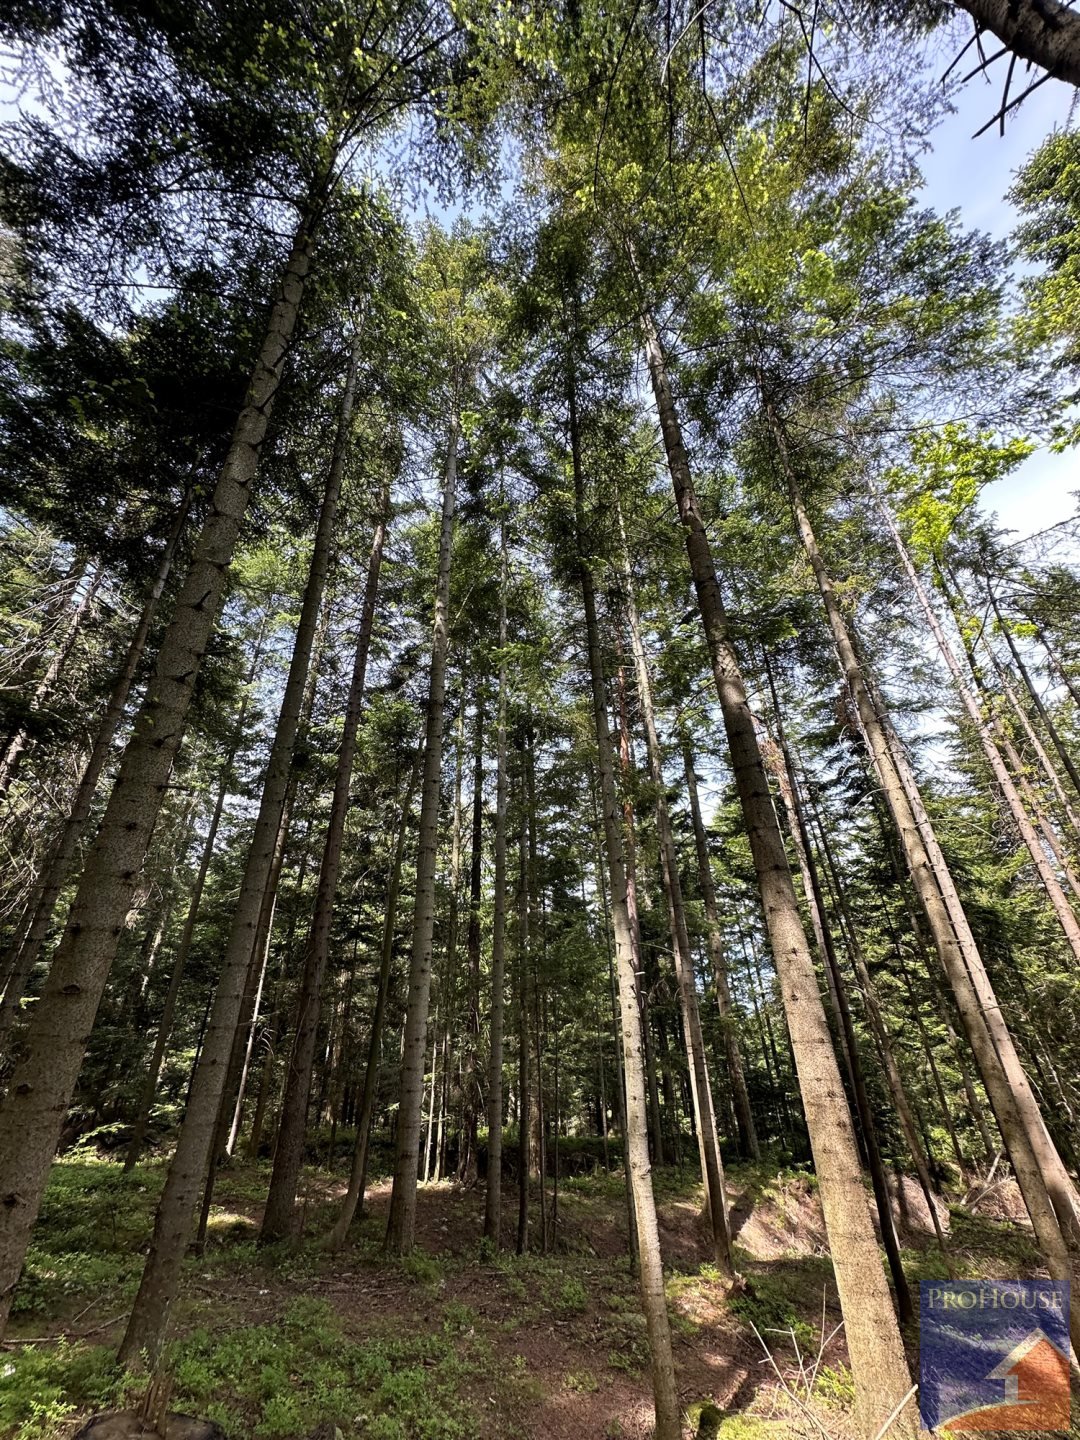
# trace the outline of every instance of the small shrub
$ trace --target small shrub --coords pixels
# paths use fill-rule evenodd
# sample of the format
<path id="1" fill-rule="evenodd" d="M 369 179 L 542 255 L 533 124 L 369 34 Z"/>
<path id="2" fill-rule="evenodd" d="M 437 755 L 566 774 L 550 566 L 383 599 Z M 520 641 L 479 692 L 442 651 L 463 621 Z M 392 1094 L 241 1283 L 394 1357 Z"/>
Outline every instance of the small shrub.
<path id="1" fill-rule="evenodd" d="M 729 1303 L 731 1311 L 755 1327 L 765 1341 L 770 1332 L 794 1333 L 797 1343 L 807 1345 L 815 1338 L 811 1327 L 800 1319 L 787 1296 L 783 1282 L 778 1278 L 763 1276 L 756 1277 L 739 1293 L 733 1295 Z"/>
<path id="2" fill-rule="evenodd" d="M 61 1433 L 63 1421 L 76 1410 L 108 1408 L 118 1402 L 125 1377 L 109 1347 L 73 1345 L 62 1339 L 54 1346 L 24 1346 L 0 1361 L 0 1432 L 14 1440 L 49 1440 Z"/>
<path id="3" fill-rule="evenodd" d="M 566 1278 L 557 1292 L 557 1304 L 559 1309 L 573 1313 L 583 1313 L 587 1306 L 588 1298 L 583 1282 L 575 1278 Z"/>
<path id="4" fill-rule="evenodd" d="M 818 1372 L 814 1385 L 815 1392 L 828 1401 L 845 1406 L 853 1405 L 855 1397 L 855 1389 L 850 1370 L 841 1365 L 837 1370 L 824 1365 Z"/>
<path id="5" fill-rule="evenodd" d="M 401 1265 L 406 1275 L 420 1283 L 435 1287 L 442 1281 L 443 1275 L 441 1267 L 435 1258 L 421 1251 L 414 1250 L 402 1258 Z"/>
<path id="6" fill-rule="evenodd" d="M 564 1384 L 566 1388 L 577 1393 L 586 1394 L 595 1393 L 599 1388 L 599 1382 L 593 1374 L 588 1370 L 569 1372 L 565 1377 Z"/>
<path id="7" fill-rule="evenodd" d="M 456 1301 L 451 1301 L 445 1307 L 443 1313 L 443 1329 L 445 1334 L 449 1335 L 462 1333 L 474 1328 L 477 1319 L 476 1312 L 466 1304 Z"/>

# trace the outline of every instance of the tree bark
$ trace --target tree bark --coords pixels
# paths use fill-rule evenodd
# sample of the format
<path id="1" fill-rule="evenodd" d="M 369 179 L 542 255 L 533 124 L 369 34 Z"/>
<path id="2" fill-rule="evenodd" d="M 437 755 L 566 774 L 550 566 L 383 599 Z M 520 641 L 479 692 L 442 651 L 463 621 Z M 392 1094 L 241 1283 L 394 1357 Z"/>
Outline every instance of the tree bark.
<path id="1" fill-rule="evenodd" d="M 682 1430 L 665 1293 L 646 1124 L 646 1092 L 640 1011 L 638 1004 L 631 922 L 627 902 L 627 882 L 618 807 L 593 578 L 584 547 L 584 481 L 582 473 L 574 375 L 572 365 L 568 377 L 571 451 L 574 477 L 579 580 L 584 607 L 602 813 L 609 878 L 621 1015 L 627 1118 L 624 1141 L 631 1178 L 639 1251 L 639 1283 L 650 1348 L 655 1414 L 655 1440 L 681 1440 Z"/>
<path id="2" fill-rule="evenodd" d="M 804 871 L 807 903 L 816 918 L 815 926 L 823 964 L 827 970 L 836 1017 L 849 1070 L 853 1097 L 866 1155 L 879 1221 L 879 1227 L 891 1274 L 901 1323 L 907 1325 L 915 1319 L 915 1311 L 903 1265 L 891 1208 L 888 1183 L 848 998 L 846 983 L 839 964 L 806 821 L 800 789 L 785 731 L 770 663 L 766 652 L 765 667 L 786 779 L 782 793 L 789 812 L 792 835 L 797 842 Z"/>
<path id="3" fill-rule="evenodd" d="M 400 1085 L 394 1173 L 387 1237 L 387 1248 L 401 1255 L 411 1252 L 414 1242 L 427 1023 L 430 997 L 435 903 L 435 878 L 441 781 L 445 680 L 449 641 L 449 602 L 460 421 L 458 411 L 461 377 L 455 377 L 443 490 L 441 527 L 426 725 L 413 925 L 413 939 Z"/>
<path id="4" fill-rule="evenodd" d="M 956 0 L 957 5 L 971 16 L 979 29 L 990 30 L 1015 56 L 1040 66 L 1054 77 L 1080 87 L 1080 15 L 1060 0 Z"/>
<path id="5" fill-rule="evenodd" d="M 366 1183 L 371 1131 L 382 1051 L 382 1040 L 389 994 L 401 877 L 416 782 L 420 769 L 421 751 L 417 748 L 401 808 L 401 818 L 387 887 L 376 1000 L 372 1018 L 370 1039 L 348 1188 L 330 1240 L 330 1248 L 336 1251 L 342 1249 L 356 1214 L 362 1211 Z"/>
<path id="6" fill-rule="evenodd" d="M 956 1278 L 937 1211 L 928 1161 L 920 1139 L 913 1109 L 902 1078 L 890 1032 L 884 1018 L 822 818 L 812 798 L 808 796 L 807 804 L 818 833 L 820 849 L 825 859 L 857 983 L 870 1029 L 876 1040 L 888 1084 L 942 1254 L 951 1278 Z"/>
<path id="7" fill-rule="evenodd" d="M 259 1237 L 262 1244 L 290 1237 L 294 1227 L 295 1198 L 302 1162 L 318 1023 L 338 881 L 358 729 L 363 708 L 367 666 L 374 621 L 389 506 L 389 491 L 385 487 L 379 498 L 335 780 L 312 921 L 304 960 L 295 1035 L 288 1065 L 279 1134 L 268 1197 Z M 333 465 L 342 472 L 351 424 L 360 338 L 356 338 Z"/>
<path id="8" fill-rule="evenodd" d="M 0 1116 L 0 1322 L 6 1318 L 89 1033 L 126 919 L 181 740 L 198 672 L 219 612 L 228 569 L 259 466 L 260 453 L 304 291 L 310 263 L 312 225 L 305 212 L 298 227 L 230 447 L 172 619 L 164 637 L 156 669 L 127 746 L 62 939 L 28 1033 L 25 1054 L 14 1073 Z"/>
<path id="9" fill-rule="evenodd" d="M 531 1045 L 529 1020 L 532 1003 L 529 909 L 530 903 L 529 827 L 529 794 L 526 741 L 523 737 L 521 749 L 521 832 L 519 842 L 519 906 L 517 955 L 519 1100 L 518 1105 L 518 1214 L 516 1253 L 520 1255 L 527 1253 L 529 1241 L 529 1193 L 531 1169 L 530 1133 L 532 1104 Z"/>
<path id="10" fill-rule="evenodd" d="M 124 1171 L 128 1172 L 134 1167 L 140 1156 L 168 1040 L 172 1030 L 178 996 L 197 919 L 209 866 L 211 862 L 224 804 L 232 777 L 234 750 L 224 765 L 194 884 L 191 891 L 184 923 L 173 964 L 156 1031 L 154 1047 L 140 1093 L 134 1117 L 132 1134 L 125 1154 Z"/>
<path id="11" fill-rule="evenodd" d="M 463 1130 L 458 1172 L 461 1183 L 469 1189 L 476 1184 L 478 1175 L 478 1125 L 482 1099 L 480 1080 L 480 990 L 481 934 L 480 916 L 483 848 L 484 705 L 482 686 L 477 684 L 474 722 L 473 785 L 470 854 L 468 923 L 466 933 L 467 977 L 468 981 L 466 1027 L 468 1039 L 463 1078 Z"/>
<path id="12" fill-rule="evenodd" d="M 743 1154 L 756 1161 L 762 1157 L 752 1114 L 733 1011 L 729 980 L 707 838 L 700 805 L 693 753 L 689 733 L 682 727 L 680 736 L 692 825 L 694 833 L 699 887 L 706 919 L 706 935 L 720 1016 L 726 1066 Z"/>
<path id="13" fill-rule="evenodd" d="M 861 1432 L 874 1436 L 885 1418 L 897 1412 L 892 1432 L 898 1440 L 916 1436 L 918 1426 L 909 1406 L 913 1390 L 892 1300 L 882 1269 L 861 1179 L 855 1140 L 794 888 L 737 659 L 728 636 L 724 606 L 667 375 L 664 351 L 650 312 L 641 311 L 647 359 L 667 457 L 730 750 L 732 767 L 760 888 L 765 920 L 781 985 L 846 1330 L 856 1391 L 856 1419 Z"/>
<path id="14" fill-rule="evenodd" d="M 703 1039 L 691 951 L 676 850 L 668 812 L 660 746 L 653 705 L 652 684 L 637 611 L 632 573 L 619 501 L 615 499 L 622 544 L 621 566 L 624 597 L 651 780 L 656 793 L 655 807 L 663 883 L 669 903 L 672 946 L 690 1073 L 694 1112 L 703 1162 L 703 1181 L 711 1223 L 716 1263 L 726 1274 L 734 1273 L 723 1170 Z"/>
<path id="15" fill-rule="evenodd" d="M 491 969 L 490 1050 L 487 1103 L 488 1155 L 484 1234 L 498 1249 L 501 1235 L 502 1134 L 503 1128 L 503 1043 L 505 988 L 507 758 L 506 749 L 507 675 L 506 649 L 508 637 L 507 616 L 508 568 L 506 522 L 504 513 L 500 525 L 499 647 L 496 752 L 496 801 L 494 847 L 494 898 Z"/>
<path id="16" fill-rule="evenodd" d="M 630 1166 L 627 1134 L 626 1069 L 623 1060 L 622 1035 L 612 936 L 611 914 L 604 872 L 602 834 L 598 805 L 594 788 L 593 792 L 594 834 L 596 853 L 595 867 L 598 893 L 600 897 L 608 964 L 611 1024 L 616 1066 L 616 1120 L 623 1152 L 623 1169 L 627 1222 L 628 1247 L 631 1275 L 638 1277 L 640 1269 L 640 1255 L 634 1207 L 634 1184 Z"/>
<path id="17" fill-rule="evenodd" d="M 855 695 L 878 773 L 904 849 L 966 1032 L 1041 1247 L 1054 1272 L 1070 1271 L 1066 1248 L 1073 1248 L 1078 1227 L 1076 1190 L 1047 1131 L 974 941 L 907 763 L 898 745 L 888 747 L 880 713 L 856 663 L 852 669 L 861 682 Z M 888 510 L 881 504 L 881 513 L 937 643 L 995 775 L 1011 782 L 939 623 L 937 617 Z M 1057 1225 L 1051 1226 L 1045 1209 L 1048 1196 Z"/>
<path id="18" fill-rule="evenodd" d="M 665 1150 L 657 1070 L 653 1047 L 653 1034 L 650 1016 L 650 986 L 645 964 L 638 907 L 635 813 L 631 793 L 635 764 L 631 744 L 626 700 L 625 673 L 620 657 L 616 678 L 616 694 L 619 717 L 618 742 L 619 767 L 623 785 L 622 813 L 627 883 L 627 902 L 630 919 L 636 981 L 642 1020 L 642 1030 L 652 1152 L 655 1164 L 663 1165 L 665 1157 Z"/>

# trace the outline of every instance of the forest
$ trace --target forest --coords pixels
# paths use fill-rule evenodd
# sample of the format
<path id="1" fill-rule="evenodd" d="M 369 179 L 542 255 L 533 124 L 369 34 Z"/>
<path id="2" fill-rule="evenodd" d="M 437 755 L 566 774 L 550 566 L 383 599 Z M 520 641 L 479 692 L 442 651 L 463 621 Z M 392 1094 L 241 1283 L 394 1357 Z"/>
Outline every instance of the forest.
<path id="1" fill-rule="evenodd" d="M 994 486 L 1080 442 L 1080 130 L 1050 128 L 1015 174 L 993 157 L 1033 91 L 1080 86 L 1080 14 L 1051 0 L 113 0 L 3 0 L 0 24 L 0 1435 L 16 1440 L 812 1440 L 914 1440 L 931 1426 L 920 1390 L 920 1284 L 1080 1278 L 1080 517 L 1010 531 L 994 515 Z M 1007 242 L 927 206 L 920 167 L 957 95 L 975 85 L 986 114 L 962 161 L 1017 219 Z M 1080 1354 L 1080 1306 L 1063 1345 Z"/>

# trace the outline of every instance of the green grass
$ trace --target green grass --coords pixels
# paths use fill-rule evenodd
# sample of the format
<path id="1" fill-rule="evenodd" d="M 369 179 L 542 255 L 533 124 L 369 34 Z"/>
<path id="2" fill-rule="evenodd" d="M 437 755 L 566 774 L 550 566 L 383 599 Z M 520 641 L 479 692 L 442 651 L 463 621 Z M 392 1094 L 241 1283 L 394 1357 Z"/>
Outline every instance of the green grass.
<path id="1" fill-rule="evenodd" d="M 62 1340 L 55 1345 L 19 1347 L 9 1355 L 0 1357 L 0 1432 L 14 1440 L 45 1440 L 58 1434 L 66 1418 L 78 1410 L 108 1408 L 119 1403 L 126 1379 L 109 1347 L 66 1343 Z"/>
<path id="2" fill-rule="evenodd" d="M 133 1297 L 142 1270 L 144 1250 L 164 1173 L 159 1167 L 138 1166 L 126 1176 L 118 1165 L 81 1156 L 54 1164 L 21 1279 L 12 1302 L 13 1317 L 70 1316 L 90 1301 L 98 1310 L 119 1309 Z"/>
<path id="3" fill-rule="evenodd" d="M 297 1299 L 276 1323 L 234 1328 L 220 1334 L 201 1329 L 173 1347 L 168 1360 L 175 1376 L 174 1406 L 216 1420 L 229 1435 L 264 1440 L 304 1434 L 323 1421 L 338 1425 L 346 1435 L 363 1435 L 366 1440 L 466 1440 L 470 1433 L 468 1411 L 457 1391 L 476 1364 L 455 1326 L 430 1335 L 412 1333 L 357 1341 L 348 1338 L 334 1310 L 322 1300 Z"/>

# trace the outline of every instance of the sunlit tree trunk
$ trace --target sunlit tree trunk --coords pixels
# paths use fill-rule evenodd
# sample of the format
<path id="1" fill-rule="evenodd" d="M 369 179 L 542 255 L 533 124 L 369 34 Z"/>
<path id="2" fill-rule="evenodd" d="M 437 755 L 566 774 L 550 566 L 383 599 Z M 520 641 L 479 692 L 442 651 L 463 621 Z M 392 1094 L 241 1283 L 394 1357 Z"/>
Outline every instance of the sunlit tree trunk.
<path id="1" fill-rule="evenodd" d="M 306 212 L 301 219 L 274 302 L 244 403 L 193 557 L 160 649 L 157 666 L 128 743 L 96 838 L 90 849 L 69 919 L 28 1032 L 25 1049 L 0 1111 L 0 1259 L 0 1320 L 6 1317 L 88 1037 L 125 923 L 183 732 L 201 663 L 217 620 L 229 566 L 259 466 L 260 453 L 304 291 L 310 263 L 312 222 Z"/>
<path id="2" fill-rule="evenodd" d="M 666 1301 L 646 1124 L 646 1091 L 640 1014 L 635 979 L 630 915 L 627 904 L 627 883 L 605 692 L 605 684 L 592 573 L 584 549 L 584 480 L 582 475 L 574 374 L 571 368 L 568 380 L 571 448 L 574 475 L 579 577 L 583 599 L 598 760 L 598 771 L 619 987 L 626 1097 L 626 1163 L 630 1171 L 639 1248 L 639 1283 L 650 1348 L 655 1414 L 655 1440 L 681 1440 L 682 1430 Z"/>
<path id="3" fill-rule="evenodd" d="M 426 723 L 413 926 L 413 939 L 400 1084 L 393 1184 L 387 1238 L 388 1249 L 404 1255 L 412 1249 L 414 1241 L 427 1024 L 431 985 L 432 947 L 435 913 L 435 880 L 440 802 L 445 684 L 449 639 L 449 599 L 460 422 L 457 409 L 459 384 L 455 385 L 443 489 L 441 529 Z"/>
<path id="4" fill-rule="evenodd" d="M 527 748 L 524 736 L 521 747 L 521 829 L 519 843 L 518 943 L 516 960 L 518 1001 L 518 1215 L 516 1251 L 519 1255 L 527 1253 L 529 1241 L 529 1195 L 531 1168 L 531 1126 L 532 1094 L 530 1018 L 532 1005 L 530 940 L 529 789 L 527 781 Z"/>
<path id="5" fill-rule="evenodd" d="M 469 882 L 469 905 L 466 935 L 467 977 L 466 1006 L 466 1031 L 468 1039 L 463 1073 L 463 1118 L 461 1150 L 458 1169 L 459 1180 L 467 1187 L 475 1186 L 478 1175 L 478 1124 L 482 1098 L 480 1082 L 480 989 L 481 933 L 480 917 L 483 846 L 484 709 L 482 688 L 477 685 L 474 721 L 473 782 Z"/>
<path id="6" fill-rule="evenodd" d="M 906 1325 L 914 1319 L 915 1311 L 904 1269 L 892 1213 L 888 1184 L 849 1003 L 845 979 L 840 967 L 805 817 L 801 793 L 785 731 L 769 658 L 766 652 L 765 665 L 784 770 L 782 794 L 803 869 L 807 902 L 816 920 L 815 927 L 823 965 L 826 969 L 849 1073 L 853 1095 L 877 1209 L 881 1235 L 893 1281 L 901 1323 Z"/>
<path id="7" fill-rule="evenodd" d="M 628 1245 L 631 1273 L 635 1276 L 639 1275 L 640 1259 L 634 1205 L 634 1184 L 630 1166 L 627 1136 L 626 1073 L 624 1062 L 618 991 L 616 979 L 611 919 L 603 861 L 603 842 L 598 803 L 594 788 L 592 799 L 594 823 L 594 839 L 596 852 L 595 869 L 597 888 L 600 898 L 608 965 L 612 1033 L 616 1064 L 616 1121 L 623 1150 L 623 1170 L 627 1220 Z"/>
<path id="8" fill-rule="evenodd" d="M 702 1031 L 677 855 L 668 812 L 660 746 L 653 705 L 652 685 L 635 598 L 632 572 L 619 508 L 618 517 L 622 534 L 622 577 L 626 610 L 651 781 L 656 793 L 655 807 L 663 883 L 669 902 L 673 954 L 690 1071 L 695 1117 L 703 1163 L 703 1179 L 717 1265 L 730 1274 L 733 1270 L 724 1178 Z"/>
<path id="9" fill-rule="evenodd" d="M 370 1037 L 348 1187 L 330 1242 L 331 1248 L 337 1250 L 343 1246 L 355 1216 L 362 1210 L 366 1184 L 371 1131 L 382 1051 L 382 1044 L 390 986 L 401 877 L 416 782 L 420 771 L 421 753 L 417 750 L 402 805 L 400 822 L 386 894 L 375 1009 L 372 1016 Z"/>
<path id="10" fill-rule="evenodd" d="M 260 1236 L 264 1243 L 288 1237 L 292 1233 L 295 1196 L 302 1162 L 317 1030 L 341 860 L 358 730 L 363 707 L 368 658 L 373 630 L 381 564 L 388 519 L 389 495 L 384 489 L 377 502 L 377 514 L 371 549 L 326 837 L 324 845 L 314 911 L 305 954 L 294 1039 L 289 1059 L 277 1148 Z M 344 426 L 351 424 L 351 403 L 343 415 Z M 350 380 L 354 379 L 358 347 L 354 351 Z M 344 463 L 344 438 L 339 459 Z"/>
<path id="11" fill-rule="evenodd" d="M 878 709 L 866 684 L 859 685 L 860 717 L 868 737 L 873 736 L 872 751 L 909 865 L 957 1003 L 957 1007 L 1047 1263 L 1065 1279 L 1070 1267 L 1065 1248 L 1074 1244 L 1077 1231 L 1077 1198 L 1075 1188 L 1049 1135 L 974 942 L 901 747 L 888 745 Z M 1001 790 L 1014 788 L 938 621 L 934 609 L 887 509 L 881 511 L 904 567 Z M 1048 1196 L 1057 1224 L 1052 1226 L 1045 1210 Z"/>
<path id="12" fill-rule="evenodd" d="M 491 969 L 491 1000 L 489 1034 L 490 1051 L 487 1100 L 488 1156 L 484 1234 L 497 1248 L 500 1244 L 503 1110 L 503 1044 L 505 989 L 507 758 L 506 747 L 507 677 L 506 647 L 508 638 L 507 615 L 508 573 L 506 519 L 503 513 L 500 524 L 500 566 L 499 643 L 496 751 L 496 800 L 494 846 L 494 890 Z"/>
<path id="13" fill-rule="evenodd" d="M 879 1005 L 875 986 L 871 977 L 824 824 L 812 798 L 808 796 L 806 804 L 817 829 L 820 849 L 831 877 L 835 899 L 840 915 L 849 953 L 867 1018 L 878 1047 L 886 1077 L 924 1196 L 942 1255 L 948 1256 L 948 1247 L 934 1201 L 929 1165 L 919 1135 L 914 1113 L 897 1062 L 891 1035 Z M 951 1261 L 945 1260 L 953 1277 Z"/>
<path id="14" fill-rule="evenodd" d="M 891 1296 L 882 1270 L 860 1174 L 857 1150 L 814 969 L 738 663 L 728 635 L 726 617 L 708 536 L 702 519 L 670 387 L 662 344 L 650 313 L 642 311 L 645 348 L 665 448 L 730 750 L 733 774 L 748 835 L 795 1058 L 845 1325 L 856 1391 L 857 1422 L 862 1433 L 872 1436 L 895 1410 L 891 1433 L 897 1437 L 914 1437 L 918 1426 L 909 1406 L 913 1390 Z"/>
<path id="15" fill-rule="evenodd" d="M 627 903 L 629 912 L 639 1006 L 642 1017 L 642 1030 L 652 1152 L 656 1164 L 662 1164 L 666 1157 L 651 1015 L 650 988 L 642 945 L 638 905 L 636 824 L 632 793 L 633 774 L 635 767 L 631 745 L 626 696 L 625 673 L 620 654 L 615 687 L 619 718 L 618 739 L 619 767 L 623 785 L 622 813 L 627 883 Z"/>
<path id="16" fill-rule="evenodd" d="M 760 1159 L 760 1150 L 749 1099 L 731 999 L 727 962 L 721 932 L 715 886 L 698 791 L 694 757 L 688 732 L 683 727 L 680 737 L 695 846 L 699 887 L 706 919 L 706 937 L 720 1016 L 726 1066 L 743 1154 L 755 1160 Z"/>

